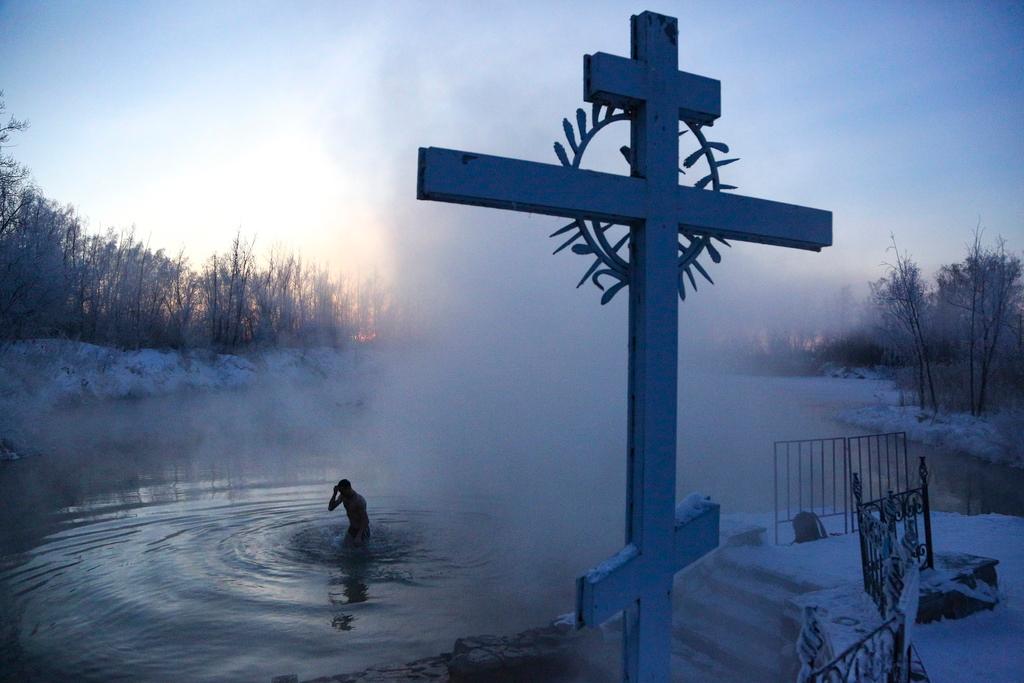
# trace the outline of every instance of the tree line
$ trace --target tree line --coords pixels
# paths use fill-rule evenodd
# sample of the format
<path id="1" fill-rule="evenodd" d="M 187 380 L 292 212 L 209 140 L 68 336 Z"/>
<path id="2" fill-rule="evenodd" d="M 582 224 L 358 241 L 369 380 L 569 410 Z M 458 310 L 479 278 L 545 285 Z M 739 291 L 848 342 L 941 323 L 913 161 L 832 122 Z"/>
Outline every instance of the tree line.
<path id="1" fill-rule="evenodd" d="M 921 407 L 935 411 L 944 410 L 981 415 L 994 409 L 1024 406 L 1024 299 L 1021 256 L 1011 252 L 1002 237 L 986 242 L 983 231 L 977 227 L 966 245 L 962 260 L 940 266 L 932 277 L 926 277 L 918 263 L 892 239 L 884 276 L 870 283 L 867 299 L 857 303 L 848 288 L 827 305 L 832 320 L 755 338 L 746 356 L 758 367 L 770 367 L 786 373 L 811 373 L 826 364 L 861 367 L 878 365 L 894 374 L 899 386 Z"/>
<path id="2" fill-rule="evenodd" d="M 998 405 L 1019 404 L 1024 398 L 1024 296 L 1022 292 L 1022 263 L 1020 257 L 1008 251 L 1005 240 L 997 238 L 990 244 L 984 244 L 982 229 L 976 228 L 962 261 L 941 266 L 931 282 L 924 277 L 917 263 L 893 241 L 890 250 L 894 258 L 887 266 L 887 274 L 871 285 L 871 302 L 881 315 L 877 325 L 883 344 L 899 362 L 912 370 L 912 378 L 907 383 L 915 388 L 919 405 L 936 411 L 942 408 L 967 411 L 978 416 Z"/>
<path id="3" fill-rule="evenodd" d="M 237 233 L 227 249 L 194 266 L 183 250 L 170 254 L 137 237 L 135 229 L 90 232 L 74 208 L 44 196 L 32 181 L 29 171 L 6 151 L 11 135 L 27 128 L 27 122 L 13 118 L 0 125 L 0 339 L 59 337 L 129 348 L 149 347 L 202 348 L 230 351 L 256 346 L 342 346 L 354 340 L 364 342 L 376 339 L 392 308 L 389 294 L 375 275 L 349 279 L 279 248 L 259 258 L 254 250 L 254 240 Z M 0 118 L 6 111 L 0 90 Z"/>

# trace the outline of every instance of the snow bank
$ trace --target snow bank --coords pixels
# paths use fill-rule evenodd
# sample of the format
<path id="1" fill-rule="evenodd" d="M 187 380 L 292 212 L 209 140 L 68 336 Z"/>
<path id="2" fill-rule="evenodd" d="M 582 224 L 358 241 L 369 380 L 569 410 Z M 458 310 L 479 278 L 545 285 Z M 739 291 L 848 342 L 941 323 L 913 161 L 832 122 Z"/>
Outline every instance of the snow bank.
<path id="1" fill-rule="evenodd" d="M 844 409 L 836 414 L 836 419 L 875 432 L 905 432 L 911 440 L 965 453 L 992 462 L 1024 468 L 1024 411 L 1006 411 L 983 418 L 964 413 L 933 413 L 916 406 L 902 405 L 905 397 L 883 368 L 855 368 L 827 365 L 823 372 L 830 377 L 851 379 L 888 380 L 880 383 L 873 393 L 874 403 L 866 406 Z"/>
<path id="2" fill-rule="evenodd" d="M 893 379 L 893 373 L 891 369 L 883 366 L 863 367 L 858 367 L 846 366 L 833 363 L 826 363 L 821 370 L 822 375 L 827 377 L 847 379 L 889 380 Z"/>
<path id="3" fill-rule="evenodd" d="M 964 452 L 989 461 L 1024 468 L 1024 448 L 1021 443 L 1024 439 L 1020 431 L 1020 424 L 1024 421 L 1024 417 L 1003 416 L 992 419 L 981 418 L 961 413 L 943 413 L 933 414 L 916 406 L 903 406 L 882 404 L 841 411 L 836 417 L 842 421 L 879 432 L 905 431 L 911 440 Z"/>
<path id="4" fill-rule="evenodd" d="M 274 350 L 243 356 L 200 351 L 182 351 L 146 349 L 127 351 L 85 343 L 62 340 L 30 340 L 0 346 L 0 399 L 15 400 L 29 399 L 48 405 L 91 399 L 118 399 L 157 396 L 192 390 L 229 390 L 247 387 L 263 376 L 273 376 L 275 380 L 292 378 L 298 380 L 335 375 L 352 362 L 347 356 L 332 349 L 297 350 L 293 349 Z"/>

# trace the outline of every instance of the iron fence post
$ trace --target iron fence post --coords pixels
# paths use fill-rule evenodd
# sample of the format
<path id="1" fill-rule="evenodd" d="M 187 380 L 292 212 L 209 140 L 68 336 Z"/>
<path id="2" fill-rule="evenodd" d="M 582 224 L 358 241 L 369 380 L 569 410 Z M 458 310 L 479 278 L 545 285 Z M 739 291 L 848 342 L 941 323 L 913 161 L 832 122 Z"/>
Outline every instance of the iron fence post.
<path id="1" fill-rule="evenodd" d="M 846 510 L 844 517 L 845 530 L 847 534 L 852 530 L 853 522 L 852 516 L 853 514 L 850 503 L 850 492 L 852 468 L 849 443 L 849 437 L 843 439 L 844 465 L 844 480 L 843 484 L 844 490 L 844 502 Z"/>
<path id="2" fill-rule="evenodd" d="M 867 572 L 863 571 L 868 565 L 869 557 L 868 559 L 864 535 L 861 524 L 858 518 L 857 523 L 859 534 L 859 542 L 862 562 L 862 574 L 864 581 L 865 590 L 869 592 Z M 859 473 L 855 472 L 852 475 L 852 481 L 851 486 L 853 498 L 858 517 L 859 516 L 862 497 L 862 488 Z"/>
<path id="3" fill-rule="evenodd" d="M 774 534 L 775 544 L 778 545 L 778 537 L 779 515 L 778 505 L 779 501 L 778 490 L 778 448 L 776 443 L 773 447 L 773 464 L 774 484 L 773 488 L 774 496 L 774 504 L 773 508 L 774 512 Z"/>
<path id="4" fill-rule="evenodd" d="M 926 549 L 926 566 L 933 569 L 933 552 L 931 528 L 928 477 L 928 471 L 926 463 L 925 456 L 920 456 L 919 461 L 919 473 L 921 480 L 922 500 L 924 520 L 924 525 Z"/>

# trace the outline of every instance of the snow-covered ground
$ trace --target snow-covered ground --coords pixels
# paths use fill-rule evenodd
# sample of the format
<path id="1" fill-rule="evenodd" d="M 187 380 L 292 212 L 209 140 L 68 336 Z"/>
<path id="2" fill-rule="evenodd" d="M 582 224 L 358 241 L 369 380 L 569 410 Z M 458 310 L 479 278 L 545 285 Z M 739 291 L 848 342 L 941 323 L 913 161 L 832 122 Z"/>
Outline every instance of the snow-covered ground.
<path id="1" fill-rule="evenodd" d="M 127 351 L 85 343 L 47 339 L 0 344 L 0 460 L 14 460 L 34 452 L 31 440 L 23 438 L 21 426 L 48 414 L 51 409 L 84 401 L 105 401 L 164 396 L 187 392 L 239 391 L 259 385 L 304 387 L 321 380 L 353 377 L 353 368 L 372 366 L 375 353 L 366 349 L 342 351 L 327 348 L 266 350 L 243 355 L 218 354 L 202 350 L 184 351 L 146 349 Z"/>
<path id="2" fill-rule="evenodd" d="M 86 399 L 123 399 L 165 395 L 187 390 L 231 390 L 250 385 L 262 376 L 273 375 L 278 379 L 308 375 L 326 377 L 351 364 L 350 356 L 331 349 L 279 349 L 244 355 L 217 354 L 207 351 L 184 351 L 146 349 L 127 351 L 85 343 L 62 340 L 45 339 L 17 342 L 0 346 L 0 398 L 34 396 L 49 404 Z"/>
<path id="3" fill-rule="evenodd" d="M 936 552 L 961 552 L 999 559 L 998 574 L 1001 602 L 994 610 L 977 613 L 960 620 L 945 620 L 917 626 L 914 632 L 915 642 L 932 682 L 957 682 L 1016 683 L 1023 680 L 1024 662 L 1024 518 L 1004 515 L 965 516 L 954 513 L 933 512 L 931 516 Z M 856 533 L 804 544 L 785 546 L 762 545 L 741 549 L 750 563 L 771 568 L 797 580 L 825 584 L 858 584 L 861 580 L 860 552 Z M 731 524 L 741 526 L 757 520 L 748 515 L 723 515 L 723 528 Z"/>
<path id="4" fill-rule="evenodd" d="M 188 353 L 150 349 L 127 351 L 85 343 L 47 339 L 12 343 L 0 349 L 0 394 L 6 397 L 15 395 L 40 397 L 48 403 L 90 398 L 96 399 L 131 398 L 161 395 L 187 389 L 213 389 L 236 388 L 249 384 L 257 373 L 253 362 L 240 356 L 194 352 Z"/>
<path id="5" fill-rule="evenodd" d="M 994 610 L 978 613 L 961 620 L 945 620 L 919 627 L 914 634 L 918 649 L 933 681 L 985 681 L 991 683 L 1024 681 L 1024 557 L 1024 518 L 1003 515 L 963 516 L 950 513 L 933 513 L 933 534 L 937 550 L 966 552 L 998 559 L 1000 563 L 997 568 L 1002 602 Z"/>
<path id="6" fill-rule="evenodd" d="M 1024 435 L 1020 431 L 1024 423 L 1024 416 L 1016 416 L 1009 414 L 998 415 L 993 418 L 981 418 L 962 413 L 932 413 L 915 406 L 904 406 L 888 404 L 878 404 L 843 411 L 837 416 L 840 420 L 869 429 L 885 432 L 904 431 L 912 440 L 966 453 L 993 462 L 1024 468 Z"/>
<path id="7" fill-rule="evenodd" d="M 821 373 L 825 376 L 834 378 L 849 379 L 890 380 L 894 377 L 891 370 L 882 366 L 864 367 L 845 366 L 833 363 L 827 363 L 821 368 Z"/>
<path id="8" fill-rule="evenodd" d="M 977 417 L 964 413 L 933 413 L 912 405 L 905 405 L 900 392 L 890 380 L 887 388 L 874 392 L 875 402 L 869 405 L 841 410 L 836 416 L 840 421 L 878 432 L 905 432 L 911 440 L 965 453 L 992 462 L 1024 468 L 1024 413 L 1007 411 L 986 417 Z M 831 367 L 827 369 L 831 376 L 868 379 L 881 379 L 876 368 L 855 369 Z"/>

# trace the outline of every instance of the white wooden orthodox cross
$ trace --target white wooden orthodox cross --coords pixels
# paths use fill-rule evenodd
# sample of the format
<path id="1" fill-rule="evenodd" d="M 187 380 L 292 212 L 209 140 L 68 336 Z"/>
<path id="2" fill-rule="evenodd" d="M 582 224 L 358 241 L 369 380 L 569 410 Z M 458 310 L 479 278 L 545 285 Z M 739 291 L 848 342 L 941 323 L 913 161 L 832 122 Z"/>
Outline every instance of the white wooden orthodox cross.
<path id="1" fill-rule="evenodd" d="M 419 149 L 418 198 L 577 218 L 584 217 L 630 226 L 629 289 L 628 470 L 625 549 L 577 582 L 577 623 L 593 627 L 624 611 L 623 678 L 629 681 L 668 681 L 670 677 L 671 597 L 674 574 L 718 545 L 718 505 L 709 504 L 676 516 L 677 409 L 679 229 L 701 234 L 817 251 L 832 244 L 831 212 L 679 185 L 679 120 L 709 125 L 720 116 L 720 82 L 678 70 L 677 19 L 649 12 L 632 17 L 632 59 L 600 53 L 585 56 L 584 99 L 589 102 L 623 108 L 631 113 L 631 173 L 630 177 L 432 147 Z"/>

